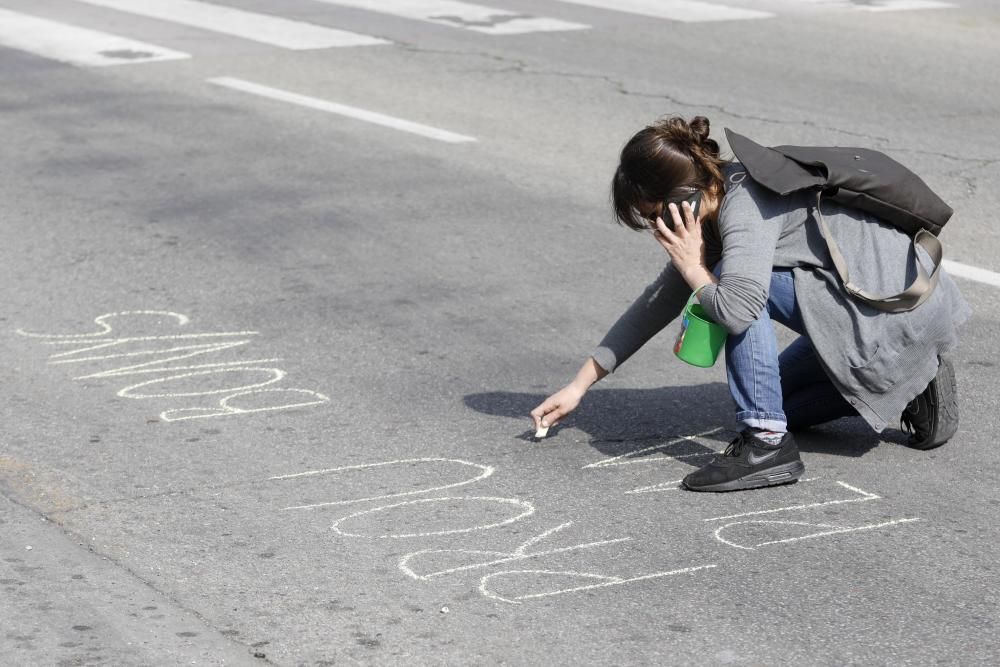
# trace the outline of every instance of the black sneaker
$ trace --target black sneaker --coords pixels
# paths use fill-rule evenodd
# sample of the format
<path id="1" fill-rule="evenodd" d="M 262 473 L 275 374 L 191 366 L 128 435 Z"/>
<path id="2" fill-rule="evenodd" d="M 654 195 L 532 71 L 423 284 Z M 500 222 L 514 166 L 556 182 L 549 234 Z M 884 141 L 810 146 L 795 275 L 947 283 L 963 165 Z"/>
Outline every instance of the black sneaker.
<path id="1" fill-rule="evenodd" d="M 686 488 L 696 491 L 730 491 L 763 487 L 788 483 L 797 480 L 803 473 L 805 468 L 802 462 L 792 433 L 785 433 L 778 445 L 769 445 L 755 436 L 748 428 L 739 434 L 721 455 L 716 456 L 710 463 L 685 477 L 683 483 Z"/>
<path id="2" fill-rule="evenodd" d="M 901 428 L 910 434 L 907 445 L 913 448 L 924 450 L 935 448 L 947 442 L 957 431 L 959 419 L 955 374 L 953 366 L 947 358 L 940 357 L 937 374 L 925 390 L 908 404 L 901 418 Z"/>

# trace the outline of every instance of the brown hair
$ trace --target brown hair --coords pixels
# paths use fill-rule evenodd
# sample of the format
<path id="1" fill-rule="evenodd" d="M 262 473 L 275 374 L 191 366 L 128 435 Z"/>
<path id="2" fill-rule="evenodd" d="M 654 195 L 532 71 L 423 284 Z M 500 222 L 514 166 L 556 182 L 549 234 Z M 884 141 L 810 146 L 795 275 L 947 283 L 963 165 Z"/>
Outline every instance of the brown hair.
<path id="1" fill-rule="evenodd" d="M 688 122 L 677 115 L 663 119 L 637 132 L 622 149 L 619 165 L 612 180 L 611 195 L 616 221 L 632 229 L 644 230 L 649 227 L 636 208 L 638 202 L 657 202 L 684 198 L 696 190 L 706 190 L 718 196 L 723 190 L 722 166 L 728 162 L 720 158 L 720 150 L 717 142 L 709 137 L 710 121 L 702 116 L 696 116 Z"/>

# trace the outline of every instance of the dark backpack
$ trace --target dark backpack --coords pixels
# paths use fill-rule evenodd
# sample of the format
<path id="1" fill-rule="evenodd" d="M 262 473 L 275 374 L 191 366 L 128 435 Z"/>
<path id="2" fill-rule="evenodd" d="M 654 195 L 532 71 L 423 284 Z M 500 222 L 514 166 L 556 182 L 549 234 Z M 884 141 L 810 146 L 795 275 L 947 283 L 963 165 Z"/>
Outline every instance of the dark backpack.
<path id="1" fill-rule="evenodd" d="M 916 174 L 883 153 L 866 148 L 792 146 L 764 147 L 726 128 L 726 134 L 732 151 L 754 181 L 781 196 L 804 190 L 815 190 L 817 218 L 835 267 L 847 292 L 875 308 L 892 313 L 913 310 L 930 296 L 937 284 L 943 255 L 941 243 L 936 237 L 954 212 Z M 929 276 L 917 259 L 917 277 L 903 292 L 890 296 L 874 296 L 851 282 L 846 263 L 830 233 L 820 209 L 823 197 L 865 211 L 913 235 L 914 252 L 918 245 L 926 250 L 935 266 Z"/>

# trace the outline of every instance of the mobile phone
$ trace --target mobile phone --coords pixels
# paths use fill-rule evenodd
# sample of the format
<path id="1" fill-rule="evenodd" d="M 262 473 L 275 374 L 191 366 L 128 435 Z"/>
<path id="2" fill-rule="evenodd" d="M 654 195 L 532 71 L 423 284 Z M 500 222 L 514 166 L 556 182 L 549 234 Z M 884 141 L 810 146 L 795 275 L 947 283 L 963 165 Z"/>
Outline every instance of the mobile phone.
<path id="1" fill-rule="evenodd" d="M 692 209 L 694 219 L 697 220 L 701 201 L 702 200 L 703 192 L 699 190 L 687 200 L 690 204 Z"/>
<path id="2" fill-rule="evenodd" d="M 701 201 L 703 194 L 701 190 L 697 190 L 686 198 L 676 199 L 669 199 L 664 201 L 664 209 L 662 217 L 669 229 L 674 230 L 672 216 L 669 215 L 669 210 L 668 206 L 671 202 L 677 206 L 683 220 L 683 213 L 682 204 L 687 201 L 692 208 L 693 216 L 697 221 Z"/>

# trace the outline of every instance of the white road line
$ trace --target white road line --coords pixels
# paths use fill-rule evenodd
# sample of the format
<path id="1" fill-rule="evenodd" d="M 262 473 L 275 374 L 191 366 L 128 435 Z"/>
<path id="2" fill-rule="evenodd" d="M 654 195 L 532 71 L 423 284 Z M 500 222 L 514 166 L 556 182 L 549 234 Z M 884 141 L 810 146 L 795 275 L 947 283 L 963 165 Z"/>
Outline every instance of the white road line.
<path id="1" fill-rule="evenodd" d="M 300 50 L 376 45 L 390 43 L 385 40 L 369 36 L 270 15 L 251 12 L 229 7 L 190 0 L 94 0 L 75 0 L 88 4 L 184 25 L 289 49 Z"/>
<path id="2" fill-rule="evenodd" d="M 855 10 L 873 12 L 905 11 L 914 10 L 940 9 L 953 8 L 958 6 L 954 4 L 932 0 L 882 0 L 877 1 L 873 4 L 852 4 L 851 8 Z"/>
<path id="3" fill-rule="evenodd" d="M 945 259 L 943 262 L 943 266 L 950 275 L 987 284 L 996 287 L 1000 287 L 1000 273 L 999 273 Z"/>
<path id="4" fill-rule="evenodd" d="M 459 143 L 476 142 L 477 139 L 379 113 L 290 92 L 231 77 L 219 77 L 206 80 L 212 84 L 268 98 L 282 101 L 379 125 L 449 143 Z"/>
<path id="5" fill-rule="evenodd" d="M 760 11 L 694 0 L 558 0 L 568 3 L 681 22 L 704 22 L 772 18 L 774 14 Z"/>
<path id="6" fill-rule="evenodd" d="M 0 9 L 0 45 L 73 65 L 94 67 L 162 61 L 189 58 L 189 54 L 110 34 L 82 28 L 2 9 Z"/>
<path id="7" fill-rule="evenodd" d="M 542 17 L 535 17 L 500 9 L 452 0 L 316 0 L 328 4 L 337 5 L 470 30 L 492 35 L 502 35 L 587 29 L 589 25 Z"/>

